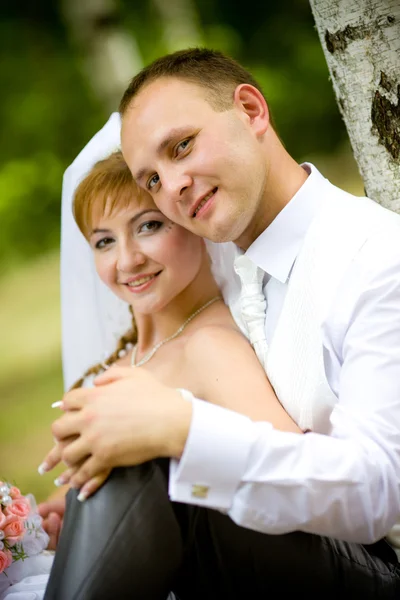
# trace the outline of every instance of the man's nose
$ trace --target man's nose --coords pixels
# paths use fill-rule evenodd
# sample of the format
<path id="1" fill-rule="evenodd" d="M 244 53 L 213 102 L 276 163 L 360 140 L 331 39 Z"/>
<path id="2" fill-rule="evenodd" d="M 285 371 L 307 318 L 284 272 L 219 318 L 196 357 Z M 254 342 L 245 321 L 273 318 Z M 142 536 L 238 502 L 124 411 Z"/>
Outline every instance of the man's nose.
<path id="1" fill-rule="evenodd" d="M 177 202 L 181 200 L 185 194 L 185 191 L 190 188 L 193 183 L 192 176 L 180 167 L 175 167 L 168 170 L 164 175 L 163 187 L 167 193 L 172 198 Z"/>
<path id="2" fill-rule="evenodd" d="M 136 245 L 135 243 L 126 243 L 120 246 L 118 256 L 118 262 L 117 267 L 119 271 L 123 272 L 128 273 L 132 272 L 135 268 L 144 264 L 146 260 L 145 256 Z"/>

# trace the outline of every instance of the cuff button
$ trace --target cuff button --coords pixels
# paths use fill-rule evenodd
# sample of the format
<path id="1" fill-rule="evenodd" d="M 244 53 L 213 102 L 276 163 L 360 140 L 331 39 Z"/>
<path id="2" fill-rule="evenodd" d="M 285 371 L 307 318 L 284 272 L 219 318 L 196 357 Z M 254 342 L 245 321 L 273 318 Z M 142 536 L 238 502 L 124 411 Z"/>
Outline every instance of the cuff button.
<path id="1" fill-rule="evenodd" d="M 199 498 L 204 498 L 204 499 L 208 497 L 209 487 L 210 486 L 195 484 L 192 487 L 191 495 L 194 497 Z"/>

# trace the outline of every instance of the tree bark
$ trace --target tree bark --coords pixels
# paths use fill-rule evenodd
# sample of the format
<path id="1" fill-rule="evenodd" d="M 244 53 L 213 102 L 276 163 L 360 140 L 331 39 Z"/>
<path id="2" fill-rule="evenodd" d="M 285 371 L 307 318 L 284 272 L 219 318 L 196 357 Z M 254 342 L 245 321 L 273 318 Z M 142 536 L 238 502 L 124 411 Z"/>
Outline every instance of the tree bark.
<path id="1" fill-rule="evenodd" d="M 391 210 L 400 212 L 400 76 L 399 72 L 400 50 L 400 0 L 309 0 L 331 78 L 338 105 L 346 126 L 357 164 L 368 196 Z"/>
<path id="2" fill-rule="evenodd" d="M 119 11 L 118 0 L 63 0 L 63 7 L 64 16 L 73 39 L 82 54 L 84 69 L 93 88 L 108 110 L 112 112 L 118 110 L 118 103 L 130 80 L 143 66 L 142 59 L 134 35 L 124 28 Z"/>
<path id="3" fill-rule="evenodd" d="M 203 43 L 201 30 L 195 5 L 193 0 L 153 0 L 154 5 L 159 14 L 163 24 L 163 37 L 168 53 L 188 47 L 201 46 Z"/>

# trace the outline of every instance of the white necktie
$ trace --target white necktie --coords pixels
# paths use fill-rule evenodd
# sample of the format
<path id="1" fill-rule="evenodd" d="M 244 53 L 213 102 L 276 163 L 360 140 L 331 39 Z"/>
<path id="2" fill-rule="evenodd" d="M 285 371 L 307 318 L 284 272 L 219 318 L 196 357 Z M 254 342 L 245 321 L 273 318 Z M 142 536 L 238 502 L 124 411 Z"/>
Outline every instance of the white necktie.
<path id="1" fill-rule="evenodd" d="M 268 350 L 268 345 L 266 340 L 265 331 L 266 301 L 263 291 L 263 285 L 264 271 L 250 260 L 245 254 L 235 259 L 234 267 L 241 280 L 242 286 L 240 298 L 241 302 L 241 312 L 243 320 L 246 326 L 249 340 L 255 351 L 262 366 L 266 369 L 266 362 Z"/>

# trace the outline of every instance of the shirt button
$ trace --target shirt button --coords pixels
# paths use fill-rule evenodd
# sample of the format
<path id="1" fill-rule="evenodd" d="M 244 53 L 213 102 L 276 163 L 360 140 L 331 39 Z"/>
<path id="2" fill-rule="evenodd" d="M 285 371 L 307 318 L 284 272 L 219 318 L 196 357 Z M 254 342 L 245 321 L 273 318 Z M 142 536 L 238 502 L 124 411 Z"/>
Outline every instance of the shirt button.
<path id="1" fill-rule="evenodd" d="M 193 484 L 192 487 L 191 495 L 194 497 L 198 498 L 202 498 L 204 499 L 208 497 L 209 487 L 209 486 L 197 484 Z"/>

